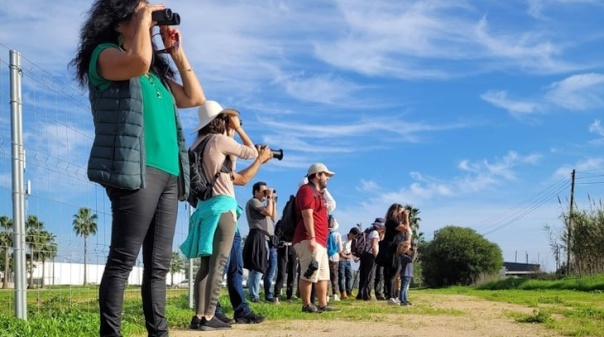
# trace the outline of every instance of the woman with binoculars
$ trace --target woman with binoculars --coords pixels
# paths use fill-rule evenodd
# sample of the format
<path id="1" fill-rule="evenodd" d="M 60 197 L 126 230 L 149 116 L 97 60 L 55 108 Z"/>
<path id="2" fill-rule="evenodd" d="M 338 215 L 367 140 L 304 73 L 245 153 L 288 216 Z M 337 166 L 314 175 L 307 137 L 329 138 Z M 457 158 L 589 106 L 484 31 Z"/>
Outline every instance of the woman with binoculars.
<path id="1" fill-rule="evenodd" d="M 159 50 L 153 40 L 153 31 L 159 17 L 173 14 L 162 5 L 136 0 L 95 0 L 82 27 L 76 56 L 71 62 L 80 85 L 88 87 L 94 125 L 95 135 L 88 164 L 88 178 L 104 187 L 111 203 L 112 215 L 111 241 L 107 260 L 99 290 L 100 322 L 100 336 L 121 336 L 121 319 L 125 287 L 141 247 L 144 267 L 141 294 L 148 336 L 168 337 L 168 323 L 165 316 L 166 278 L 170 264 L 177 212 L 177 200 L 186 200 L 189 186 L 187 148 L 177 109 L 198 106 L 206 102 L 203 90 L 184 52 L 180 32 L 170 26 L 158 26 L 164 49 Z M 169 58 L 178 69 L 171 69 Z M 180 76 L 181 83 L 176 81 L 176 71 Z M 171 24 L 178 24 L 172 15 Z"/>

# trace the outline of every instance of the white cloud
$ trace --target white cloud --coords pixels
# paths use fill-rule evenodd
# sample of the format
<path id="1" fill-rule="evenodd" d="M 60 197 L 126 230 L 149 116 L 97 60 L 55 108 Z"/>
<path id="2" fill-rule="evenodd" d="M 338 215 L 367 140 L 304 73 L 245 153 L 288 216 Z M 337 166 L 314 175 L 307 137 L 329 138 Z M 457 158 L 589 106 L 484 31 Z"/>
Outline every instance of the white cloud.
<path id="1" fill-rule="evenodd" d="M 529 114 L 533 114 L 539 112 L 539 105 L 535 102 L 515 100 L 508 98 L 508 95 L 506 91 L 489 91 L 481 95 L 481 98 L 486 101 L 497 107 L 503 108 L 512 114 L 516 115 Z"/>
<path id="2" fill-rule="evenodd" d="M 516 174 L 516 170 L 523 166 L 530 165 L 536 165 L 539 161 L 541 156 L 537 154 L 532 154 L 524 156 L 520 155 L 514 151 L 510 151 L 503 157 L 491 161 L 486 159 L 478 161 L 462 160 L 458 163 L 459 174 L 453 178 L 447 179 L 443 179 L 427 176 L 419 172 L 414 171 L 409 173 L 410 177 L 414 180 L 406 187 L 402 188 L 398 191 L 385 194 L 385 198 L 392 200 L 396 199 L 411 203 L 423 202 L 430 199 L 445 197 L 449 198 L 474 193 L 480 193 L 493 187 L 498 186 L 505 182 L 515 181 L 517 179 Z"/>
<path id="3" fill-rule="evenodd" d="M 604 157 L 593 157 L 591 158 L 587 158 L 583 160 L 578 161 L 573 165 L 564 165 L 560 167 L 554 172 L 553 177 L 554 179 L 559 178 L 570 177 L 571 173 L 574 168 L 577 172 L 595 170 L 604 168 Z"/>
<path id="4" fill-rule="evenodd" d="M 481 98 L 495 106 L 506 110 L 515 116 L 520 116 L 538 113 L 553 112 L 561 109 L 569 111 L 583 111 L 597 108 L 604 107 L 604 74 L 594 73 L 586 73 L 572 75 L 560 81 L 554 82 L 548 85 L 543 96 L 533 99 L 509 99 L 507 91 L 488 91 L 482 94 Z"/>
<path id="5" fill-rule="evenodd" d="M 550 85 L 546 98 L 550 102 L 562 108 L 573 111 L 590 109 L 604 106 L 604 75 L 595 73 L 580 74 L 573 75 L 563 80 Z"/>
<path id="6" fill-rule="evenodd" d="M 601 120 L 596 119 L 589 127 L 589 132 L 598 134 L 600 136 L 604 137 L 604 128 L 601 126 L 600 121 Z"/>
<path id="7" fill-rule="evenodd" d="M 353 96 L 354 92 L 359 91 L 361 87 L 348 81 L 329 75 L 319 75 L 306 78 L 295 77 L 289 80 L 284 83 L 286 92 L 291 96 L 301 100 L 326 104 L 347 105 L 351 103 L 350 100 Z"/>

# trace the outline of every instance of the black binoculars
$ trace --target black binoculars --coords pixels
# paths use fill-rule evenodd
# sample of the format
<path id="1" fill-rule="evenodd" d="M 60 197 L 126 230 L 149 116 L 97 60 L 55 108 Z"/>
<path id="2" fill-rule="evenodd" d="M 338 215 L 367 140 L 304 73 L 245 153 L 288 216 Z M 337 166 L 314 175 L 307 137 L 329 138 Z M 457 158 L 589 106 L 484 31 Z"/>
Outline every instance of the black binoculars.
<path id="1" fill-rule="evenodd" d="M 274 158 L 278 160 L 282 160 L 283 158 L 283 150 L 281 149 L 275 150 L 277 149 L 270 149 L 269 147 L 269 149 L 272 153 Z M 260 147 L 261 148 L 267 147 L 267 145 L 257 144 L 255 144 L 256 147 Z"/>
<path id="2" fill-rule="evenodd" d="M 157 24 L 161 26 L 166 25 L 179 25 L 180 23 L 180 15 L 177 13 L 172 12 L 172 10 L 168 8 L 165 8 L 165 9 L 152 12 L 152 20 L 156 22 Z"/>

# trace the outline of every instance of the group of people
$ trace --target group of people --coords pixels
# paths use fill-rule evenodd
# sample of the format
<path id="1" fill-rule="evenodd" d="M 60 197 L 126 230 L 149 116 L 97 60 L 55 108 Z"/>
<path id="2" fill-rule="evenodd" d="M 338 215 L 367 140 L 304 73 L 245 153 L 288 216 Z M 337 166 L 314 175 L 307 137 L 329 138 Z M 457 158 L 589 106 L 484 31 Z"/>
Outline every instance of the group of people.
<path id="1" fill-rule="evenodd" d="M 362 300 L 370 300 L 372 289 L 375 293 L 375 298 L 379 300 L 388 300 L 389 304 L 406 306 L 411 304 L 408 298 L 408 291 L 413 275 L 413 263 L 417 258 L 417 249 L 412 244 L 413 233 L 409 221 L 409 210 L 400 204 L 396 203 L 390 206 L 384 218 L 376 218 L 372 224 L 366 231 L 367 238 L 365 248 L 359 258 L 360 262 L 359 273 L 359 291 L 356 298 Z M 397 280 L 401 281 L 401 285 L 397 287 Z"/>
<path id="2" fill-rule="evenodd" d="M 336 204 L 326 190 L 327 182 L 335 174 L 322 163 L 312 164 L 296 195 L 296 207 L 299 219 L 292 242 L 275 242 L 273 224 L 277 215 L 276 193 L 261 181 L 252 186 L 253 198 L 244 206 L 250 230 L 243 253 L 237 221 L 244 211 L 236 203 L 234 186 L 244 186 L 250 182 L 263 164 L 274 156 L 268 147 L 256 147 L 244 130 L 237 109 L 224 109 L 218 102 L 207 100 L 201 85 L 186 56 L 180 31 L 171 26 L 158 26 L 151 13 L 166 10 L 163 4 L 151 4 L 145 0 L 95 0 L 81 29 L 77 52 L 71 63 L 80 84 L 88 88 L 95 133 L 88 163 L 88 178 L 104 187 L 111 203 L 112 219 L 109 253 L 99 289 L 100 336 L 121 337 L 121 319 L 126 282 L 141 249 L 144 267 L 141 293 L 145 324 L 149 336 L 168 337 L 168 323 L 166 319 L 166 278 L 170 265 L 178 202 L 187 200 L 197 206 L 190 219 L 189 235 L 180 248 L 187 257 L 202 260 L 194 282 L 195 312 L 189 327 L 202 330 L 229 329 L 232 323 L 261 323 L 265 318 L 253 312 L 247 304 L 242 283 L 244 266 L 249 269 L 250 301 L 259 300 L 259 277 L 264 277 L 265 300 L 276 302 L 286 279 L 288 299 L 293 297 L 294 282 L 297 278 L 303 312 L 335 311 L 327 302 L 328 285 L 337 269 L 345 283 L 332 285 L 344 297 L 352 296 L 351 263 L 354 257 L 345 250 L 337 256 L 328 254 L 329 216 Z M 188 149 L 178 109 L 198 106 L 199 123 L 194 129 L 197 138 Z M 359 296 L 366 297 L 378 246 L 373 244 L 361 258 L 361 268 L 367 272 Z M 218 297 L 224 273 L 234 316 L 233 320 L 224 315 Z M 393 243 L 402 227 L 386 222 L 386 237 Z M 235 171 L 237 158 L 254 161 L 243 170 Z M 371 240 L 384 236 L 384 226 L 377 226 Z M 153 39 L 158 34 L 164 47 L 160 50 Z M 273 292 L 270 287 L 276 270 L 278 276 Z M 389 215 L 398 220 L 401 213 L 398 209 Z M 397 270 L 388 271 L 389 280 Z"/>

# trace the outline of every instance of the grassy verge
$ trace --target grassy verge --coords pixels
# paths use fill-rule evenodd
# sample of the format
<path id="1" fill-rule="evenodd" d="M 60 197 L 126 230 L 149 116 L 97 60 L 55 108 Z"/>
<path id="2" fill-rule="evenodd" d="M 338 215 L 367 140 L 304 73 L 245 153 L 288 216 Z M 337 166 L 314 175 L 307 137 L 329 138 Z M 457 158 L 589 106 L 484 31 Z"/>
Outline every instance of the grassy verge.
<path id="1" fill-rule="evenodd" d="M 425 295 L 433 298 L 441 295 L 465 295 L 478 297 L 489 301 L 511 303 L 533 308 L 532 313 L 507 312 L 508 316 L 522 323 L 540 324 L 568 336 L 604 336 L 604 276 L 600 277 L 551 281 L 526 280 L 518 279 L 492 282 L 479 288 L 467 287 L 456 287 L 434 290 L 413 290 L 413 297 Z M 14 318 L 13 299 L 15 294 L 11 291 L 0 291 L 0 337 L 9 336 L 22 337 L 42 337 L 63 336 L 78 337 L 98 335 L 98 304 L 96 299 L 97 289 L 92 286 L 28 291 L 28 322 Z M 393 308 L 381 302 L 363 302 L 348 300 L 336 304 L 343 310 L 336 314 L 324 313 L 323 317 L 350 321 L 369 320 L 376 322 L 386 320 L 388 316 L 393 314 Z M 140 299 L 140 288 L 128 288 L 124 304 L 123 331 L 124 336 L 145 336 L 144 321 Z M 187 289 L 172 289 L 168 291 L 167 314 L 172 329 L 186 329 L 193 312 L 188 306 Z M 251 303 L 252 310 L 264 315 L 270 320 L 305 320 L 314 319 L 314 315 L 302 314 L 300 302 L 290 303 L 283 301 L 280 306 L 264 303 Z M 412 311 L 396 311 L 402 314 L 464 316 L 464 311 L 453 309 L 441 309 L 430 304 L 414 306 Z M 227 315 L 232 316 L 232 312 L 225 292 L 220 299 Z"/>

